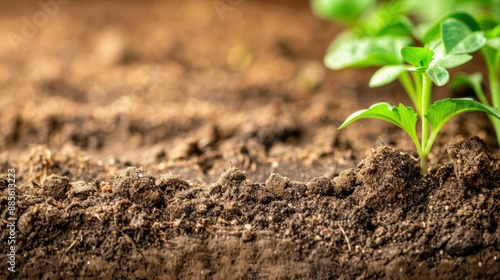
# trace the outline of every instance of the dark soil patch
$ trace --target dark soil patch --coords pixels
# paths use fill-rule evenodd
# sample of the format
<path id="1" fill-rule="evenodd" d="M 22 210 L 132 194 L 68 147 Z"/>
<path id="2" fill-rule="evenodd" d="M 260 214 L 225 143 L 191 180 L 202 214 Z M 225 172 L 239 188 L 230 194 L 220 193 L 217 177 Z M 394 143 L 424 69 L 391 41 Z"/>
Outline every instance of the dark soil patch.
<path id="1" fill-rule="evenodd" d="M 0 86 L 13 95 L 1 94 L 0 167 L 0 205 L 8 205 L 10 169 L 16 170 L 16 273 L 10 273 L 4 260 L 2 270 L 9 279 L 426 279 L 500 279 L 500 158 L 487 147 L 497 149 L 488 118 L 475 113 L 453 120 L 446 126 L 432 153 L 430 175 L 421 176 L 410 139 L 388 125 L 375 121 L 360 122 L 340 133 L 335 129 L 349 113 L 378 101 L 404 102 L 396 84 L 380 89 L 368 89 L 366 83 L 372 71 L 328 72 L 320 64 L 330 39 L 341 29 L 313 18 L 304 2 L 286 6 L 281 2 L 244 2 L 220 19 L 210 1 L 182 1 L 127 2 L 105 3 L 97 1 L 72 2 L 60 7 L 60 13 L 14 55 L 10 45 L 0 45 Z M 0 11 L 1 29 L 22 32 L 22 17 L 35 14 L 41 7 L 10 3 Z M 9 211 L 4 210 L 0 222 L 3 243 L 8 244 Z"/>
<path id="2" fill-rule="evenodd" d="M 465 177 L 456 173 L 452 164 L 444 165 L 435 173 L 421 178 L 416 160 L 410 156 L 386 146 L 378 148 L 355 169 L 348 169 L 335 178 L 318 177 L 306 182 L 294 181 L 273 172 L 265 183 L 253 183 L 243 171 L 235 167 L 228 168 L 210 185 L 197 185 L 181 177 L 169 176 L 157 179 L 142 168 L 130 167 L 102 186 L 97 181 L 68 183 L 68 178 L 52 175 L 46 178 L 41 185 L 23 184 L 18 187 L 18 204 L 20 216 L 18 221 L 19 275 L 23 278 L 35 278 L 42 275 L 53 280 L 68 277 L 161 279 L 166 278 L 214 279 L 309 278 L 316 279 L 333 278 L 454 279 L 496 279 L 499 274 L 500 227 L 499 190 L 496 177 L 485 177 L 478 168 L 463 161 L 459 168 L 469 170 Z M 497 164 L 499 159 L 488 152 L 481 140 L 476 138 L 449 146 L 450 154 L 462 145 L 480 148 L 475 153 L 488 159 L 481 162 L 487 166 Z M 483 187 L 460 184 L 472 176 L 480 176 L 486 180 Z M 5 184 L 1 203 L 7 203 L 7 190 Z M 111 191 L 105 185 L 112 185 Z"/>

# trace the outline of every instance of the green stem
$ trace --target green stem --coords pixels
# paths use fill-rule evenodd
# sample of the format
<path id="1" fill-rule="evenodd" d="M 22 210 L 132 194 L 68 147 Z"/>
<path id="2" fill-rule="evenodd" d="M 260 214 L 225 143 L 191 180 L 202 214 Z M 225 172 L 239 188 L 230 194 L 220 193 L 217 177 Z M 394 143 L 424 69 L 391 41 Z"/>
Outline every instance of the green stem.
<path id="1" fill-rule="evenodd" d="M 429 123 L 425 117 L 430 106 L 432 85 L 432 82 L 430 78 L 426 73 L 422 73 L 422 93 L 421 112 L 420 117 L 422 124 L 421 138 L 422 152 L 420 155 L 421 169 L 422 174 L 427 174 L 427 166 L 428 156 L 430 152 L 431 145 L 429 145 Z"/>
<path id="2" fill-rule="evenodd" d="M 433 129 L 431 133 L 430 132 L 429 142 L 428 140 L 427 144 L 429 148 L 429 149 L 423 152 L 427 155 L 426 156 L 427 158 L 430 153 L 430 151 L 438 135 L 438 134 L 442 127 L 441 127 L 435 130 Z"/>
<path id="3" fill-rule="evenodd" d="M 417 113 L 420 113 L 419 99 L 417 95 L 415 87 L 408 73 L 406 72 L 404 73 L 403 73 L 399 76 L 399 80 L 410 98 L 412 102 L 417 110 Z"/>
<path id="4" fill-rule="evenodd" d="M 481 84 L 476 85 L 474 82 L 472 85 L 473 89 L 476 94 L 476 95 L 481 103 L 488 106 L 491 106 L 481 86 Z"/>
<path id="5" fill-rule="evenodd" d="M 419 100 L 419 108 L 421 107 L 420 103 L 422 88 L 422 77 L 421 73 L 413 72 L 411 72 L 412 77 L 415 85 L 415 91 L 417 95 L 417 99 Z"/>
<path id="6" fill-rule="evenodd" d="M 490 103 L 487 98 L 486 95 L 481 86 L 481 84 L 472 83 L 472 87 L 478 98 L 481 103 L 487 106 L 491 106 Z M 488 117 L 493 126 L 497 136 L 498 144 L 500 147 L 500 123 L 497 118 L 493 116 L 488 114 Z M 489 81 L 491 81 L 491 77 L 490 76 Z M 490 85 L 491 87 L 491 82 Z M 432 139 L 432 134 L 431 137 Z"/>
<path id="7" fill-rule="evenodd" d="M 421 174 L 423 175 L 427 174 L 428 170 L 427 165 L 427 158 L 425 158 L 421 156 L 420 158 L 420 162 Z"/>

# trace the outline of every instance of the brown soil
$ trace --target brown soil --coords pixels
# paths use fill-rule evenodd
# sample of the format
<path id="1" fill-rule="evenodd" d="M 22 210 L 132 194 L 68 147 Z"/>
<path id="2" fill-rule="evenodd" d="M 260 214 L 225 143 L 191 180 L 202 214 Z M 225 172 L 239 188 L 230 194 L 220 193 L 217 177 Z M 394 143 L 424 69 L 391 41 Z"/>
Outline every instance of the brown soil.
<path id="1" fill-rule="evenodd" d="M 488 118 L 480 114 L 468 114 L 455 118 L 445 128 L 432 153 L 430 175 L 421 176 L 411 141 L 400 130 L 379 121 L 363 120 L 339 133 L 336 128 L 348 114 L 378 101 L 407 102 L 398 84 L 372 90 L 366 86 L 372 70 L 327 71 L 320 62 L 331 38 L 340 32 L 340 27 L 314 19 L 305 3 L 244 1 L 219 17 L 211 1 L 124 1 L 108 3 L 97 1 L 73 1 L 59 6 L 59 11 L 15 52 L 8 37 L 23 32 L 23 16 L 30 20 L 43 9 L 35 4 L 2 1 L 0 28 L 8 38 L 0 42 L 0 85 L 4 93 L 0 96 L 0 172 L 1 206 L 8 206 L 10 170 L 15 168 L 16 192 L 16 273 L 7 271 L 9 210 L 2 211 L 1 233 L 5 251 L 1 275 L 10 279 L 486 279 L 500 279 L 500 158 L 494 154 L 498 149 Z M 448 88 L 437 91 L 436 98 L 444 97 Z"/>

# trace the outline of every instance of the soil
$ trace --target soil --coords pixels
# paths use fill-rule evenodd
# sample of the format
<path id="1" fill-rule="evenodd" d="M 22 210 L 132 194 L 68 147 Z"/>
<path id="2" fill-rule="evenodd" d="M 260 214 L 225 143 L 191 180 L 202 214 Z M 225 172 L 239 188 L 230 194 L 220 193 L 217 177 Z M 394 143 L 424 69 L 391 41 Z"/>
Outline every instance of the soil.
<path id="1" fill-rule="evenodd" d="M 2 1 L 0 28 L 8 39 L 0 41 L 0 105 L 0 173 L 1 205 L 6 207 L 13 194 L 8 187 L 14 176 L 16 183 L 14 216 L 5 207 L 0 221 L 4 255 L 1 276 L 10 279 L 448 279 L 500 279 L 500 160 L 493 130 L 485 115 L 467 114 L 454 118 L 443 130 L 430 157 L 430 173 L 422 177 L 411 140 L 393 126 L 374 120 L 363 120 L 340 132 L 336 129 L 350 113 L 380 101 L 408 103 L 397 84 L 371 90 L 366 84 L 374 69 L 331 71 L 322 67 L 322 58 L 330 40 L 343 28 L 314 18 L 303 1 L 232 1 L 232 8 L 222 13 L 209 1 L 186 1 L 74 1 L 56 6 L 60 9 L 15 49 L 8 38 L 26 31 L 23 25 L 45 9 L 33 3 Z M 15 216 L 15 273 L 8 272 L 7 255 L 11 218 Z M 434 98 L 446 96 L 450 89 L 440 88 Z M 482 65 L 468 65 L 466 69 L 481 69 Z M 471 95 L 467 90 L 454 95 Z"/>

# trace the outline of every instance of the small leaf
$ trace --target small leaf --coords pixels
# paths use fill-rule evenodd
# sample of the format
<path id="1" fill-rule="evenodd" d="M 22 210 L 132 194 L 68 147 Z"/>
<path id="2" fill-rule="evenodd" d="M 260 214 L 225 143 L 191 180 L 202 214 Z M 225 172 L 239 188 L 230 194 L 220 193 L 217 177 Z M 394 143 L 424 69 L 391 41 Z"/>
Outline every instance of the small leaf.
<path id="1" fill-rule="evenodd" d="M 403 16 L 399 17 L 395 20 L 382 27 L 375 35 L 376 37 L 389 35 L 396 36 L 412 36 L 413 31 L 415 27 L 413 25 L 411 21 L 407 18 Z"/>
<path id="2" fill-rule="evenodd" d="M 450 12 L 439 19 L 433 23 L 431 25 L 424 33 L 420 38 L 420 41 L 426 44 L 436 39 L 440 36 L 441 26 L 443 22 L 447 19 L 452 18 L 460 21 L 466 24 L 469 29 L 473 31 L 481 30 L 481 28 L 475 19 L 470 15 L 466 13 L 462 12 Z"/>
<path id="3" fill-rule="evenodd" d="M 401 54 L 404 60 L 409 63 L 416 67 L 427 67 L 431 61 L 434 54 L 432 50 L 424 48 L 418 47 L 414 47 L 404 46 L 401 50 Z"/>
<path id="4" fill-rule="evenodd" d="M 336 70 L 351 67 L 360 67 L 383 66 L 393 64 L 401 64 L 402 60 L 399 54 L 399 50 L 405 45 L 410 44 L 409 39 L 404 37 L 387 37 L 370 38 L 366 38 L 348 41 L 345 41 L 339 44 L 335 44 L 333 48 L 326 54 L 324 61 L 325 65 L 330 68 Z"/>
<path id="5" fill-rule="evenodd" d="M 487 37 L 487 45 L 494 49 L 499 50 L 500 50 L 500 24 L 494 28 L 490 30 L 488 30 L 485 34 L 486 39 Z"/>
<path id="6" fill-rule="evenodd" d="M 497 19 L 492 15 L 484 17 L 479 21 L 479 23 L 480 25 L 482 30 L 490 30 L 494 29 L 499 26 L 499 20 Z"/>
<path id="7" fill-rule="evenodd" d="M 472 56 L 465 54 L 448 54 L 445 49 L 444 45 L 441 39 L 439 39 L 434 41 L 429 44 L 429 48 L 434 51 L 433 59 L 429 66 L 430 67 L 436 66 L 440 66 L 446 69 L 456 67 L 465 63 L 472 59 Z"/>
<path id="8" fill-rule="evenodd" d="M 487 31 L 487 38 L 499 38 L 500 36 L 500 22 L 497 22 L 497 25 L 491 29 Z"/>
<path id="9" fill-rule="evenodd" d="M 448 98 L 436 102 L 430 106 L 428 113 L 424 117 L 428 119 L 433 129 L 437 133 L 450 119 L 458 114 L 465 112 L 480 111 L 496 117 L 500 119 L 500 111 L 492 107 L 487 106 L 468 98 Z"/>
<path id="10" fill-rule="evenodd" d="M 439 66 L 447 69 L 459 66 L 469 61 L 473 58 L 471 55 L 467 54 L 449 54 L 442 57 L 437 58 L 433 64 L 433 66 Z"/>
<path id="11" fill-rule="evenodd" d="M 495 39 L 491 39 L 487 40 L 487 45 L 494 49 L 499 50 L 500 52 L 500 38 L 493 38 Z"/>
<path id="12" fill-rule="evenodd" d="M 487 42 L 482 31 L 472 32 L 469 27 L 465 24 L 458 20 L 453 18 L 450 18 L 445 20 L 442 24 L 441 33 L 442 39 L 446 50 L 448 54 L 461 54 L 470 53 L 475 51 L 481 48 Z"/>
<path id="13" fill-rule="evenodd" d="M 357 1 L 347 0 L 337 0 L 333 1 L 329 0 L 312 0 L 310 2 L 312 11 L 319 17 L 330 20 L 347 22 L 348 23 L 353 22 L 364 12 L 370 8 L 374 4 L 375 0 L 361 0 Z"/>
<path id="14" fill-rule="evenodd" d="M 383 120 L 391 123 L 403 129 L 410 137 L 419 149 L 419 143 L 416 131 L 416 124 L 418 120 L 418 116 L 411 107 L 408 107 L 401 104 L 398 107 L 389 105 L 388 103 L 378 103 L 373 105 L 368 109 L 358 111 L 350 115 L 339 128 L 339 130 L 343 129 L 350 124 L 357 120 L 364 118 L 374 118 Z"/>
<path id="15" fill-rule="evenodd" d="M 493 19 L 486 19 L 481 22 L 483 26 L 486 30 L 485 35 L 487 42 L 485 46 L 481 50 L 481 52 L 487 63 L 487 64 L 499 66 L 500 64 L 500 23 Z"/>
<path id="16" fill-rule="evenodd" d="M 434 66 L 430 68 L 426 71 L 426 72 L 430 78 L 433 82 L 435 84 L 438 86 L 442 86 L 449 82 L 450 76 L 447 70 L 440 66 Z"/>
<path id="17" fill-rule="evenodd" d="M 395 80 L 404 72 L 405 72 L 407 67 L 403 65 L 388 65 L 381 68 L 373 74 L 373 75 L 370 80 L 369 85 L 371 87 L 377 87 L 385 85 Z"/>

